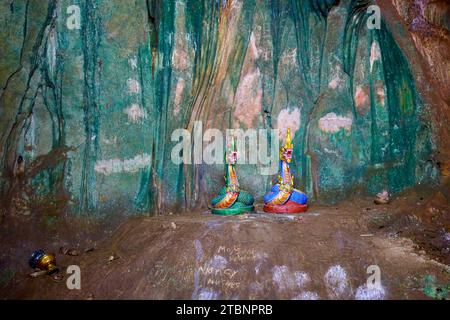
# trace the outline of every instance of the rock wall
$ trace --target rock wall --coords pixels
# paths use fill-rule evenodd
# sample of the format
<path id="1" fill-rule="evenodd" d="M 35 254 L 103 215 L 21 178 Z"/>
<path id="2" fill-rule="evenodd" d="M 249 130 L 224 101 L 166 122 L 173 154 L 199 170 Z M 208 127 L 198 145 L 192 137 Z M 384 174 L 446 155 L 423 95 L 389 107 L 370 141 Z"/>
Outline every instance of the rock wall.
<path id="1" fill-rule="evenodd" d="M 450 47 L 450 3 L 446 0 L 417 0 L 411 1 L 396 0 L 392 1 L 377 1 L 381 8 L 397 42 L 399 43 L 411 64 L 412 71 L 416 76 L 416 84 L 420 93 L 429 104 L 426 108 L 430 110 L 430 114 L 432 118 L 431 124 L 437 138 L 438 151 L 433 158 L 442 173 L 442 177 L 448 181 L 450 174 L 450 148 L 447 142 L 450 138 L 450 131 L 449 127 L 450 119 L 450 95 L 448 94 L 450 86 L 450 56 L 448 48 Z"/>
<path id="2" fill-rule="evenodd" d="M 197 121 L 202 121 L 203 129 L 264 128 L 293 129 L 295 151 L 293 169 L 298 187 L 303 189 L 317 202 L 333 202 L 359 194 L 374 193 L 386 189 L 394 193 L 421 183 L 434 183 L 439 177 L 439 163 L 434 157 L 440 148 L 441 137 L 449 132 L 440 126 L 436 110 L 448 110 L 448 98 L 444 99 L 449 72 L 433 70 L 433 63 L 449 63 L 444 51 L 437 58 L 431 50 L 419 50 L 399 35 L 409 34 L 418 48 L 430 48 L 419 35 L 413 37 L 396 10 L 404 10 L 400 0 L 380 4 L 382 11 L 381 29 L 367 28 L 369 0 L 324 0 L 272 0 L 179 0 L 175 1 L 149 0 L 120 1 L 116 0 L 12 0 L 1 2 L 0 37 L 3 44 L 0 67 L 0 119 L 1 190 L 4 206 L 8 212 L 30 212 L 41 210 L 64 210 L 77 214 L 111 214 L 118 211 L 156 213 L 206 206 L 223 181 L 223 167 L 219 165 L 176 165 L 171 161 L 172 131 L 183 127 L 192 132 Z M 241 184 L 260 200 L 276 176 L 261 176 L 259 164 L 238 166 Z M 449 21 L 437 5 L 419 13 L 432 19 L 444 33 Z M 443 90 L 436 99 L 422 86 L 425 72 L 433 75 Z M 80 29 L 75 27 L 73 4 L 80 9 Z"/>

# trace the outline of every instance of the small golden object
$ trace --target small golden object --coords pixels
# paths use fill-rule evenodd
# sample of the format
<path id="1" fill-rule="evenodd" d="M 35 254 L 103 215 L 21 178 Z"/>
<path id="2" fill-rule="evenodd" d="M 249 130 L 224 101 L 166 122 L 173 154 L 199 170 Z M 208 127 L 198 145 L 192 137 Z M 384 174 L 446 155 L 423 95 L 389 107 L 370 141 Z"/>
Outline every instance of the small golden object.
<path id="1" fill-rule="evenodd" d="M 43 251 L 43 250 L 38 250 L 34 252 L 33 252 L 29 260 L 29 264 L 31 268 L 35 269 L 39 269 L 48 273 L 46 274 L 51 274 L 59 271 L 58 267 L 56 265 L 56 259 L 54 254 L 48 254 Z"/>

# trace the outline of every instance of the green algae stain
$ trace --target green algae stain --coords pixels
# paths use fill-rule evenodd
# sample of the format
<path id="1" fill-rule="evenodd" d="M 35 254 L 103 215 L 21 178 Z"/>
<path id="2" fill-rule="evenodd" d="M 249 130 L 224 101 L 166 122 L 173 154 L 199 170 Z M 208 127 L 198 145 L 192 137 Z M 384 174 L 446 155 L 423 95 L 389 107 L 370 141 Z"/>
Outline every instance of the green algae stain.
<path id="1" fill-rule="evenodd" d="M 398 90 L 399 102 L 402 111 L 404 115 L 413 115 L 414 109 L 414 101 L 413 94 L 411 90 L 411 86 L 408 83 L 406 79 L 403 79 L 400 86 Z"/>
<path id="2" fill-rule="evenodd" d="M 450 299 L 450 284 L 444 285 L 437 284 L 436 281 L 435 277 L 431 275 L 426 275 L 423 280 L 424 284 L 423 293 L 427 296 L 433 299 L 438 300 L 445 300 Z"/>

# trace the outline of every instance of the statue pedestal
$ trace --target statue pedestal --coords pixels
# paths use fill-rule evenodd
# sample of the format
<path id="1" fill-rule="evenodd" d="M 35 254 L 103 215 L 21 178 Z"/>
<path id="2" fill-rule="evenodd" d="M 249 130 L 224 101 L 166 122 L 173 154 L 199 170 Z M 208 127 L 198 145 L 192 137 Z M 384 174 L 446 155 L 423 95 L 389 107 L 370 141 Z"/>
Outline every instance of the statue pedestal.
<path id="1" fill-rule="evenodd" d="M 297 214 L 306 212 L 308 208 L 307 204 L 302 205 L 297 203 L 290 200 L 288 202 L 283 205 L 273 205 L 265 204 L 263 208 L 264 212 L 278 214 Z"/>
<path id="2" fill-rule="evenodd" d="M 223 209 L 211 208 L 211 213 L 215 215 L 229 216 L 242 214 L 254 212 L 254 206 L 252 205 L 250 206 L 241 207 L 235 208 L 229 208 Z"/>

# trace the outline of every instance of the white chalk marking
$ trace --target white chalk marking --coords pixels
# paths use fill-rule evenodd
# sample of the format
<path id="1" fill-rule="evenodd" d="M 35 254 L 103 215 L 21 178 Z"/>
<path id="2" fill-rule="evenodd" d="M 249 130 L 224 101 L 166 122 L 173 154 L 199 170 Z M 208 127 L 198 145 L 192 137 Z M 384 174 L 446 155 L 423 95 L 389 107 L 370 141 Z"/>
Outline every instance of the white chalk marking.
<path id="1" fill-rule="evenodd" d="M 349 287 L 349 285 L 346 271 L 339 265 L 334 266 L 330 267 L 324 277 L 326 287 L 330 298 L 335 299 L 342 297 L 345 294 Z"/>
<path id="2" fill-rule="evenodd" d="M 386 294 L 385 290 L 383 286 L 378 286 L 368 287 L 367 285 L 363 285 L 363 286 L 358 287 L 355 295 L 355 299 L 358 300 L 383 300 Z"/>
<path id="3" fill-rule="evenodd" d="M 95 171 L 99 173 L 107 175 L 115 173 L 124 173 L 122 172 L 133 173 L 138 172 L 138 171 L 151 165 L 151 156 L 145 153 L 136 156 L 131 159 L 126 159 L 122 160 L 120 159 L 100 160 L 96 162 L 95 167 Z"/>
<path id="4" fill-rule="evenodd" d="M 128 115 L 128 121 L 132 123 L 138 123 L 142 122 L 142 120 L 147 118 L 147 114 L 146 111 L 137 104 L 132 104 L 127 108 L 123 111 Z"/>
<path id="5" fill-rule="evenodd" d="M 351 131 L 353 119 L 348 117 L 339 116 L 334 113 L 329 113 L 323 117 L 319 120 L 319 128 L 324 132 L 331 133 L 335 133 L 341 130 L 342 129 L 349 131 Z"/>
<path id="6" fill-rule="evenodd" d="M 136 80 L 131 78 L 127 80 L 127 84 L 128 88 L 130 94 L 136 94 L 140 93 L 141 89 L 140 83 Z"/>
<path id="7" fill-rule="evenodd" d="M 292 299 L 293 300 L 319 300 L 320 298 L 318 294 L 314 292 L 308 291 L 306 291 L 301 293 Z"/>

